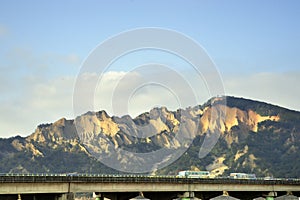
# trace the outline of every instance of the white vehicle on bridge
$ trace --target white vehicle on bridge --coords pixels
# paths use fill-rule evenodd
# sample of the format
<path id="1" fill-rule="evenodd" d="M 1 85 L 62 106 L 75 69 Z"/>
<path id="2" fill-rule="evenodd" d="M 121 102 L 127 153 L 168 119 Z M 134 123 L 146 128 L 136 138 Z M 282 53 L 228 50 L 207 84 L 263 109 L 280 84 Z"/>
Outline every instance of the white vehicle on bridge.
<path id="1" fill-rule="evenodd" d="M 240 173 L 230 173 L 230 178 L 237 179 L 256 179 L 256 175 L 254 174 Z"/>
<path id="2" fill-rule="evenodd" d="M 192 171 L 186 170 L 188 171 L 180 171 L 177 176 L 177 177 L 182 178 L 210 178 L 210 172 L 208 171 Z"/>

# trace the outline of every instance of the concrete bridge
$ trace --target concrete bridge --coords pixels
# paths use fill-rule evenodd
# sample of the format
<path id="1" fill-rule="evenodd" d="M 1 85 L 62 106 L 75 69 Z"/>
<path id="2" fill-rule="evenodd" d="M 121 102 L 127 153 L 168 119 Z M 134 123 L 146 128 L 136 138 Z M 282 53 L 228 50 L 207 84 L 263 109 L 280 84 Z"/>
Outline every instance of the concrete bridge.
<path id="1" fill-rule="evenodd" d="M 83 192 L 96 192 L 113 200 L 127 200 L 135 196 L 140 192 L 144 193 L 145 197 L 152 199 L 167 200 L 174 199 L 179 195 L 188 192 L 192 193 L 197 197 L 203 199 L 208 199 L 220 195 L 223 191 L 227 191 L 230 195 L 240 199 L 251 199 L 265 195 L 277 195 L 286 194 L 286 192 L 293 192 L 295 195 L 300 196 L 300 179 L 283 179 L 269 180 L 257 179 L 251 180 L 222 178 L 206 179 L 182 178 L 178 178 L 174 176 L 154 176 L 132 175 L 109 175 L 77 174 L 51 174 L 27 175 L 19 174 L 18 175 L 6 174 L 0 176 L 0 200 L 5 199 L 16 199 L 28 200 L 26 199 L 61 200 L 72 199 L 72 194 Z"/>

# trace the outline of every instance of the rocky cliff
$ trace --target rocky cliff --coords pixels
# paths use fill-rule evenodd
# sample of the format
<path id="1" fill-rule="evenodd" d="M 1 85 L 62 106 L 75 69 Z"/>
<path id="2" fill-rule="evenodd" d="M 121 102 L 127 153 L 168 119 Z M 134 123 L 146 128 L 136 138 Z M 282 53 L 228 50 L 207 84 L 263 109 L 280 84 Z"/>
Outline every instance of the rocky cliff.
<path id="1" fill-rule="evenodd" d="M 116 173 L 120 171 L 131 172 L 149 172 L 161 174 L 175 174 L 179 170 L 194 168 L 211 171 L 216 175 L 225 175 L 231 172 L 249 172 L 264 176 L 296 177 L 300 174 L 300 161 L 297 157 L 300 143 L 300 113 L 265 103 L 246 99 L 230 97 L 219 97 L 211 99 L 203 105 L 170 111 L 166 107 L 155 108 L 133 119 L 129 116 L 118 117 L 109 115 L 104 111 L 86 113 L 73 120 L 61 119 L 51 124 L 43 124 L 38 126 L 34 133 L 24 138 L 19 136 L 6 139 L 0 139 L 1 150 L 0 155 L 1 162 L 0 167 L 0 172 L 59 172 Z"/>

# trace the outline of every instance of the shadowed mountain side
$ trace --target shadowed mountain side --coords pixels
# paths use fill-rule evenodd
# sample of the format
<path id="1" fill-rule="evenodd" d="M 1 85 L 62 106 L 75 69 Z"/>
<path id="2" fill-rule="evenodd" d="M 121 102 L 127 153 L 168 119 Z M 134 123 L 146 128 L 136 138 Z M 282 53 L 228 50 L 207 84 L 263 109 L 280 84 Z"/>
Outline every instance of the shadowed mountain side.
<path id="1" fill-rule="evenodd" d="M 231 97 L 217 97 L 211 99 L 203 105 L 170 111 L 166 107 L 155 108 L 133 119 L 129 116 L 117 117 L 111 117 L 104 111 L 86 113 L 73 120 L 67 120 L 63 118 L 53 123 L 39 125 L 34 133 L 25 138 L 18 136 L 6 139 L 0 139 L 1 150 L 0 155 L 0 172 L 55 172 L 118 173 L 112 168 L 116 161 L 122 167 L 131 162 L 134 155 L 142 155 L 134 161 L 145 167 L 150 160 L 155 163 L 146 170 L 160 174 L 175 174 L 180 170 L 193 168 L 210 171 L 216 175 L 226 175 L 231 172 L 238 172 L 255 173 L 259 176 L 294 177 L 300 174 L 300 161 L 297 157 L 300 143 L 300 113 L 262 102 L 247 99 Z M 109 168 L 99 161 L 115 158 L 114 163 L 108 163 Z M 204 153 L 200 160 L 199 156 L 201 146 Z M 129 170 L 135 170 L 133 165 L 128 165 Z M 158 154 L 162 150 L 170 154 Z M 136 168 L 137 172 L 139 168 L 137 164 Z"/>

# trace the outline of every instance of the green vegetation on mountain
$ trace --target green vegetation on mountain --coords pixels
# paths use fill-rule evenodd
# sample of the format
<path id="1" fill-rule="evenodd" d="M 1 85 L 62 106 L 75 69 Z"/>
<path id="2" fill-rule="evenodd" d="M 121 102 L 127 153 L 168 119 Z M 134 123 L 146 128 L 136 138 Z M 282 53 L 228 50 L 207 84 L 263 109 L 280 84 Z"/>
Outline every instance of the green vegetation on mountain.
<path id="1" fill-rule="evenodd" d="M 69 173 L 73 172 L 84 173 L 122 173 L 103 164 L 97 159 L 97 152 L 105 152 L 108 156 L 112 150 L 118 148 L 129 152 L 142 153 L 157 152 L 161 147 L 172 151 L 184 147 L 183 138 L 193 135 L 193 141 L 180 158 L 166 167 L 154 169 L 152 173 L 174 175 L 181 170 L 191 169 L 208 170 L 216 175 L 225 176 L 232 172 L 254 173 L 258 176 L 291 177 L 299 177 L 300 171 L 300 159 L 298 159 L 300 144 L 300 113 L 277 106 L 252 100 L 232 97 L 217 97 L 211 99 L 203 105 L 175 111 L 169 111 L 165 108 L 156 108 L 133 119 L 128 116 L 120 117 L 110 117 L 103 111 L 95 113 L 89 112 L 72 120 L 61 119 L 54 123 L 39 125 L 34 133 L 25 138 L 18 136 L 0 140 L 1 151 L 0 156 L 0 173 Z M 217 132 L 221 134 L 216 144 L 204 158 L 199 159 L 199 151 L 204 142 L 206 137 Z M 117 158 L 124 163 L 130 162 L 130 158 L 118 153 Z M 186 125 L 183 132 L 178 131 L 181 127 L 183 120 Z M 79 123 L 80 131 L 75 127 L 75 122 Z M 221 115 L 212 115 L 217 112 Z"/>

